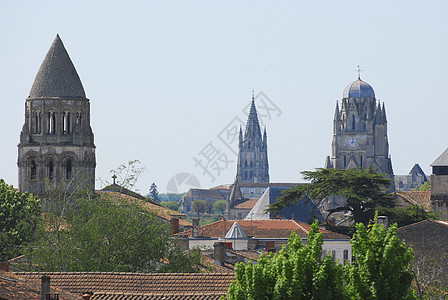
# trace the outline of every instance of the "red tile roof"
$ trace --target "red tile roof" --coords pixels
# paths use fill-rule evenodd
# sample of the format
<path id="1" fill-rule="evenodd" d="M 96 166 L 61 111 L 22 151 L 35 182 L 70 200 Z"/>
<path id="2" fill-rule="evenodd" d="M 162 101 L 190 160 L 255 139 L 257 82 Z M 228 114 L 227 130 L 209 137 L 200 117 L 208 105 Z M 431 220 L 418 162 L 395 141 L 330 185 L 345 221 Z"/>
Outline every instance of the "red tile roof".
<path id="1" fill-rule="evenodd" d="M 258 202 L 259 198 L 253 198 L 245 201 L 234 206 L 233 208 L 240 209 L 252 209 L 257 202 Z"/>
<path id="2" fill-rule="evenodd" d="M 129 273 L 106 272 L 18 272 L 17 275 L 27 280 L 36 281 L 40 280 L 42 275 L 46 275 L 50 276 L 52 285 L 63 290 L 79 295 L 98 292 L 107 293 L 136 293 L 162 295 L 173 295 L 201 293 L 223 295 L 227 292 L 230 282 L 235 279 L 233 274 L 225 273 Z"/>
<path id="3" fill-rule="evenodd" d="M 235 221 L 238 223 L 247 236 L 251 236 L 255 238 L 288 238 L 293 230 L 302 238 L 307 238 L 310 229 L 310 225 L 295 220 L 277 219 L 272 219 L 268 220 L 222 220 L 200 227 L 199 233 L 200 237 L 208 237 L 213 238 L 224 237 Z M 325 230 L 320 230 L 323 234 L 323 239 L 350 239 L 349 237 L 341 234 Z M 192 229 L 178 234 L 179 235 L 186 235 L 192 238 Z"/>
<path id="4" fill-rule="evenodd" d="M 185 214 L 172 210 L 151 202 L 147 202 L 119 192 L 97 191 L 103 198 L 107 194 L 112 200 L 116 199 L 125 200 L 136 204 L 140 206 L 145 210 L 155 212 L 159 217 L 168 221 L 173 217 L 179 218 L 179 225 L 183 227 L 192 227 L 192 223 L 188 221 L 184 220 Z"/>
<path id="5" fill-rule="evenodd" d="M 421 221 L 411 224 L 403 226 L 397 229 L 399 230 L 415 226 L 417 226 L 424 223 L 429 222 L 436 223 L 441 225 L 446 226 L 448 227 L 448 220 L 428 220 L 430 219 Z"/>
<path id="6" fill-rule="evenodd" d="M 431 191 L 407 191 L 405 192 L 395 192 L 396 195 L 401 197 L 413 205 L 418 205 L 422 206 L 425 210 L 430 210 L 430 205 Z"/>
<path id="7" fill-rule="evenodd" d="M 214 187 L 210 188 L 210 190 L 215 190 L 220 189 L 229 190 L 229 186 L 225 185 L 221 185 Z"/>
<path id="8" fill-rule="evenodd" d="M 40 299 L 41 287 L 40 277 L 36 278 L 36 281 L 28 280 L 9 272 L 0 271 L 0 299 L 10 299 L 21 300 Z M 58 294 L 60 300 L 69 300 L 80 299 L 80 297 L 58 289 L 52 287 L 50 290 L 51 294 Z"/>
<path id="9" fill-rule="evenodd" d="M 191 294 L 187 293 L 175 295 L 155 294 L 126 293 L 108 293 L 101 292 L 95 293 L 91 296 L 90 300 L 217 300 L 221 299 L 221 295 L 205 293 L 195 293 Z"/>

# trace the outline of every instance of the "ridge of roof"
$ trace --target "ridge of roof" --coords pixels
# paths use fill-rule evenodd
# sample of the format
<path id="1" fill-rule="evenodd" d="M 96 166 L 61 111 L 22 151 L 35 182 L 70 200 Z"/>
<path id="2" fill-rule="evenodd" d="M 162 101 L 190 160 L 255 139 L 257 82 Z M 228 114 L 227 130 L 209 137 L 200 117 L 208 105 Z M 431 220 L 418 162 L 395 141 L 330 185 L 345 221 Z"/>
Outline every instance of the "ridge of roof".
<path id="1" fill-rule="evenodd" d="M 308 234 L 309 234 L 309 230 L 305 229 L 300 223 L 301 222 L 294 220 L 290 220 L 292 221 L 300 228 L 305 232 Z"/>

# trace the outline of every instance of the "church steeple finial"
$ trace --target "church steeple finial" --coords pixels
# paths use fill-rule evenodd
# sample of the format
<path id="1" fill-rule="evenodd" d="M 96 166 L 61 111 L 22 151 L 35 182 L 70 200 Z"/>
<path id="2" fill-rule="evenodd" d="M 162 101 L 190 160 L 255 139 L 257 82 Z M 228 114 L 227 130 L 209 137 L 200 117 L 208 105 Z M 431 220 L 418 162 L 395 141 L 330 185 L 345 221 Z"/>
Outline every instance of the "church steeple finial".
<path id="1" fill-rule="evenodd" d="M 360 80 L 360 75 L 363 70 L 361 70 L 359 65 L 358 64 L 358 69 L 356 70 L 358 73 L 358 80 Z"/>

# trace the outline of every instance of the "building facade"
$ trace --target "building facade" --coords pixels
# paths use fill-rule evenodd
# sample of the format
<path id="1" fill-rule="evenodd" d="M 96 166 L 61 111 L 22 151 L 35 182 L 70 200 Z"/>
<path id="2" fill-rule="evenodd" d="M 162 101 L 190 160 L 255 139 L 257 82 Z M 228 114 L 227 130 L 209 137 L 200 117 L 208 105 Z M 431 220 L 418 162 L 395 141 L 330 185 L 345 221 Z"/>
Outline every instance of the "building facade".
<path id="1" fill-rule="evenodd" d="M 332 155 L 326 159 L 325 168 L 347 169 L 356 168 L 365 169 L 371 166 L 378 169 L 389 177 L 393 179 L 393 172 L 388 143 L 386 110 L 384 104 L 380 105 L 379 101 L 377 102 L 373 88 L 367 83 L 361 80 L 359 76 L 357 80 L 349 84 L 344 91 L 340 108 L 338 102 L 336 106 L 334 120 L 332 148 Z"/>
<path id="2" fill-rule="evenodd" d="M 252 101 L 244 135 L 240 127 L 239 140 L 238 162 L 237 169 L 237 178 L 240 183 L 265 183 L 269 182 L 269 168 L 267 150 L 267 134 L 265 129 L 262 137 L 258 117 L 255 105 L 254 95 L 252 95 Z"/>
<path id="3" fill-rule="evenodd" d="M 19 190 L 22 192 L 43 193 L 49 188 L 53 188 L 63 185 L 70 185 L 77 188 L 81 185 L 85 188 L 94 189 L 96 164 L 94 138 L 90 123 L 90 103 L 85 94 L 84 88 L 73 64 L 58 34 L 57 35 L 46 56 L 38 72 L 25 105 L 25 121 L 20 136 L 20 141 L 18 148 Z"/>

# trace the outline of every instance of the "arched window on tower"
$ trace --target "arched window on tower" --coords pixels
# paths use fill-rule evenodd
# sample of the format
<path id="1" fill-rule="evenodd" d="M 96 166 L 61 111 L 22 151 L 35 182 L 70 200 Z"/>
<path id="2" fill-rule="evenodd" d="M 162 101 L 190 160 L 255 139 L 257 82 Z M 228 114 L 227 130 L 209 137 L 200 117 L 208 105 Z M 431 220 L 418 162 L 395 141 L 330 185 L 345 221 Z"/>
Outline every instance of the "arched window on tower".
<path id="1" fill-rule="evenodd" d="M 56 119 L 55 116 L 55 112 L 48 112 L 47 129 L 47 133 L 50 134 L 55 134 L 55 123 Z"/>
<path id="2" fill-rule="evenodd" d="M 71 119 L 70 112 L 64 112 L 63 115 L 63 134 L 70 134 L 71 130 Z"/>
<path id="3" fill-rule="evenodd" d="M 53 180 L 54 178 L 54 164 L 53 160 L 50 160 L 48 163 L 48 178 L 49 180 Z"/>
<path id="4" fill-rule="evenodd" d="M 362 170 L 363 166 L 363 157 L 361 154 L 360 159 L 360 167 Z"/>
<path id="5" fill-rule="evenodd" d="M 30 164 L 30 178 L 31 180 L 35 180 L 37 176 L 37 166 L 35 160 L 32 160 Z"/>
<path id="6" fill-rule="evenodd" d="M 355 116 L 353 113 L 352 118 L 352 130 L 355 130 Z"/>
<path id="7" fill-rule="evenodd" d="M 76 119 L 76 124 L 81 125 L 82 116 L 80 111 L 79 113 L 78 111 Z"/>
<path id="8" fill-rule="evenodd" d="M 65 169 L 66 173 L 66 179 L 69 180 L 72 176 L 72 162 L 71 160 L 67 160 L 66 163 Z"/>
<path id="9" fill-rule="evenodd" d="M 253 164 L 254 165 L 252 160 L 251 162 L 250 160 L 250 167 L 253 168 Z"/>
<path id="10" fill-rule="evenodd" d="M 347 158 L 345 154 L 343 157 L 343 167 L 345 168 L 347 165 Z"/>
<path id="11" fill-rule="evenodd" d="M 244 167 L 247 168 L 248 166 L 247 160 L 245 160 L 244 163 Z"/>

